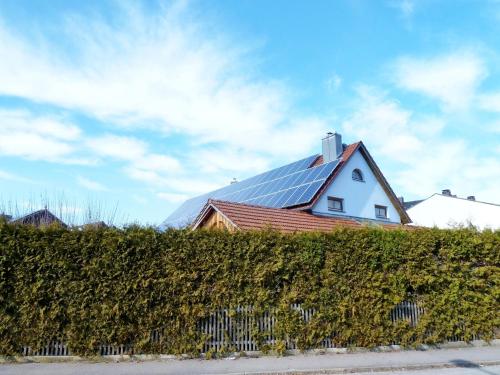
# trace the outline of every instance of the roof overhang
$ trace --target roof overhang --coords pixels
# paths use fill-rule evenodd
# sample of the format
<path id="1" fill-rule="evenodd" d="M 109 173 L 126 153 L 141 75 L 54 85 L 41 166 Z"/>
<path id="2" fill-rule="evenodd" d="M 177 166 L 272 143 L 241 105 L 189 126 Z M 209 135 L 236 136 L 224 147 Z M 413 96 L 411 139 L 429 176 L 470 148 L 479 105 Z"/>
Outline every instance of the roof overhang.
<path id="1" fill-rule="evenodd" d="M 215 205 L 211 199 L 209 199 L 200 213 L 196 219 L 191 226 L 192 230 L 198 229 L 210 216 L 212 213 L 216 212 L 220 214 L 224 219 L 234 227 L 234 229 L 239 229 L 237 225 L 229 218 Z"/>

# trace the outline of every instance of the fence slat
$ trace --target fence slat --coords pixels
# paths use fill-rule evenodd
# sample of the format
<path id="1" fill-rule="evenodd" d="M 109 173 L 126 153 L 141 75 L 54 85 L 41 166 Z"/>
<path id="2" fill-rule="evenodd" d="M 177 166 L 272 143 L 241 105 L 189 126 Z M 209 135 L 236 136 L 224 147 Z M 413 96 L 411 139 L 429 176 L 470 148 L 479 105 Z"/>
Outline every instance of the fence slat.
<path id="1" fill-rule="evenodd" d="M 250 351 L 262 349 L 253 336 L 254 328 L 263 333 L 264 344 L 272 345 L 276 344 L 275 328 L 277 324 L 276 312 L 274 308 L 263 312 L 256 316 L 253 312 L 253 306 L 235 306 L 236 315 L 232 317 L 228 308 L 220 308 L 199 321 L 196 325 L 198 332 L 206 338 L 202 349 L 205 353 L 211 350 L 220 351 L 224 348 L 233 348 L 238 351 Z M 406 320 L 411 327 L 415 327 L 424 312 L 424 308 L 419 301 L 404 301 L 394 306 L 388 317 L 394 323 L 401 320 Z M 63 340 L 59 339 L 50 340 L 42 347 L 36 350 L 24 345 L 19 352 L 24 356 L 36 355 L 43 356 L 66 356 L 72 353 Z M 99 346 L 99 353 L 104 356 L 109 355 L 122 355 L 134 353 L 134 347 L 129 344 L 112 345 L 104 344 Z M 305 309 L 299 304 L 293 304 L 289 307 L 298 313 L 304 322 L 309 323 L 313 318 L 316 310 L 312 308 Z M 152 343 L 158 343 L 161 350 L 165 329 L 154 329 L 149 336 Z M 336 348 L 334 337 L 340 332 L 332 332 L 329 336 L 324 338 L 319 345 L 323 348 Z M 295 340 L 291 337 L 286 339 L 286 347 L 293 350 L 297 347 Z M 465 333 L 452 335 L 447 341 L 459 341 L 464 339 Z M 479 335 L 473 335 L 472 339 L 479 339 Z M 465 327 L 461 327 L 463 332 Z"/>

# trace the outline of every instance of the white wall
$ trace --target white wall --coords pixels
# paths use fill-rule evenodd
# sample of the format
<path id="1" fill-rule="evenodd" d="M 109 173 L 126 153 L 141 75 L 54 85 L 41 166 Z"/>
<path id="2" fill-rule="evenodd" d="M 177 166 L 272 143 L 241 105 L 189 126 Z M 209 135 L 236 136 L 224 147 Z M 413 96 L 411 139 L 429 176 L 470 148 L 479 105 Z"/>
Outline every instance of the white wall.
<path id="1" fill-rule="evenodd" d="M 489 228 L 494 229 L 500 229 L 500 205 L 491 204 L 459 198 L 434 194 L 433 196 L 407 210 L 407 212 L 411 218 L 414 225 L 430 227 L 449 228 L 460 226 L 468 226 L 469 223 L 481 229 Z"/>
<path id="2" fill-rule="evenodd" d="M 384 190 L 377 180 L 371 169 L 358 149 L 331 184 L 314 205 L 312 209 L 313 213 L 324 215 L 338 215 L 358 217 L 379 220 L 375 215 L 375 205 L 387 206 L 388 221 L 400 223 L 401 221 L 400 217 Z M 328 210 L 327 196 L 332 196 L 344 199 L 344 212 L 332 211 Z M 363 172 L 364 182 L 356 181 L 352 180 L 352 172 L 356 167 Z"/>

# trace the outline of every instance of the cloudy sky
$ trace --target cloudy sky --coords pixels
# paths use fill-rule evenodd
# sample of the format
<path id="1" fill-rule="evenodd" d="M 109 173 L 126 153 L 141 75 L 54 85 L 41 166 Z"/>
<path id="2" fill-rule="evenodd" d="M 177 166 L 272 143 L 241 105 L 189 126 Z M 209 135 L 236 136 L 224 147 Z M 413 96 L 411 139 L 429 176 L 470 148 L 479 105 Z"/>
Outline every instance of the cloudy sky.
<path id="1" fill-rule="evenodd" d="M 78 212 L 90 201 L 102 207 L 117 207 L 129 221 L 157 224 L 167 217 L 184 199 L 227 184 L 233 177 L 240 179 L 321 151 L 321 137 L 329 130 L 341 132 L 346 143 L 363 140 L 397 194 L 408 200 L 425 197 L 446 187 L 461 196 L 475 194 L 478 199 L 500 203 L 500 1 L 421 0 L 333 1 L 246 0 L 129 2 L 111 1 L 18 0 L 0 2 L 0 199 L 24 207 L 36 197 L 63 197 Z"/>

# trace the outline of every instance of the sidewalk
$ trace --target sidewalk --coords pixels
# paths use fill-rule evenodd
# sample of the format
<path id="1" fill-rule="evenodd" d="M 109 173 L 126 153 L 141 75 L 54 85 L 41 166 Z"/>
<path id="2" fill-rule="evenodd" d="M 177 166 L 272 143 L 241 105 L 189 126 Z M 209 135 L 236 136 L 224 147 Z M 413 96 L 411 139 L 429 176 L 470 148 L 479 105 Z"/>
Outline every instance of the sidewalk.
<path id="1" fill-rule="evenodd" d="M 320 373 L 324 374 L 389 371 L 396 370 L 407 370 L 434 369 L 452 367 L 463 367 L 474 368 L 483 373 L 495 374 L 500 364 L 500 346 L 473 347 L 454 349 L 434 349 L 422 351 L 373 352 L 342 354 L 331 353 L 323 354 L 304 354 L 285 357 L 233 358 L 214 360 L 155 360 L 140 362 L 128 361 L 116 363 L 71 362 L 63 363 L 12 363 L 0 365 L 0 375 L 8 375 L 34 374 L 39 375 L 84 374 L 94 375 L 101 374 L 111 375 L 146 374 L 160 375 L 171 374 L 233 374 L 263 374 L 276 373 L 280 374 L 301 373 Z M 495 368 L 495 372 L 482 370 L 478 365 L 489 365 Z M 469 371 L 464 373 L 477 373 Z"/>

